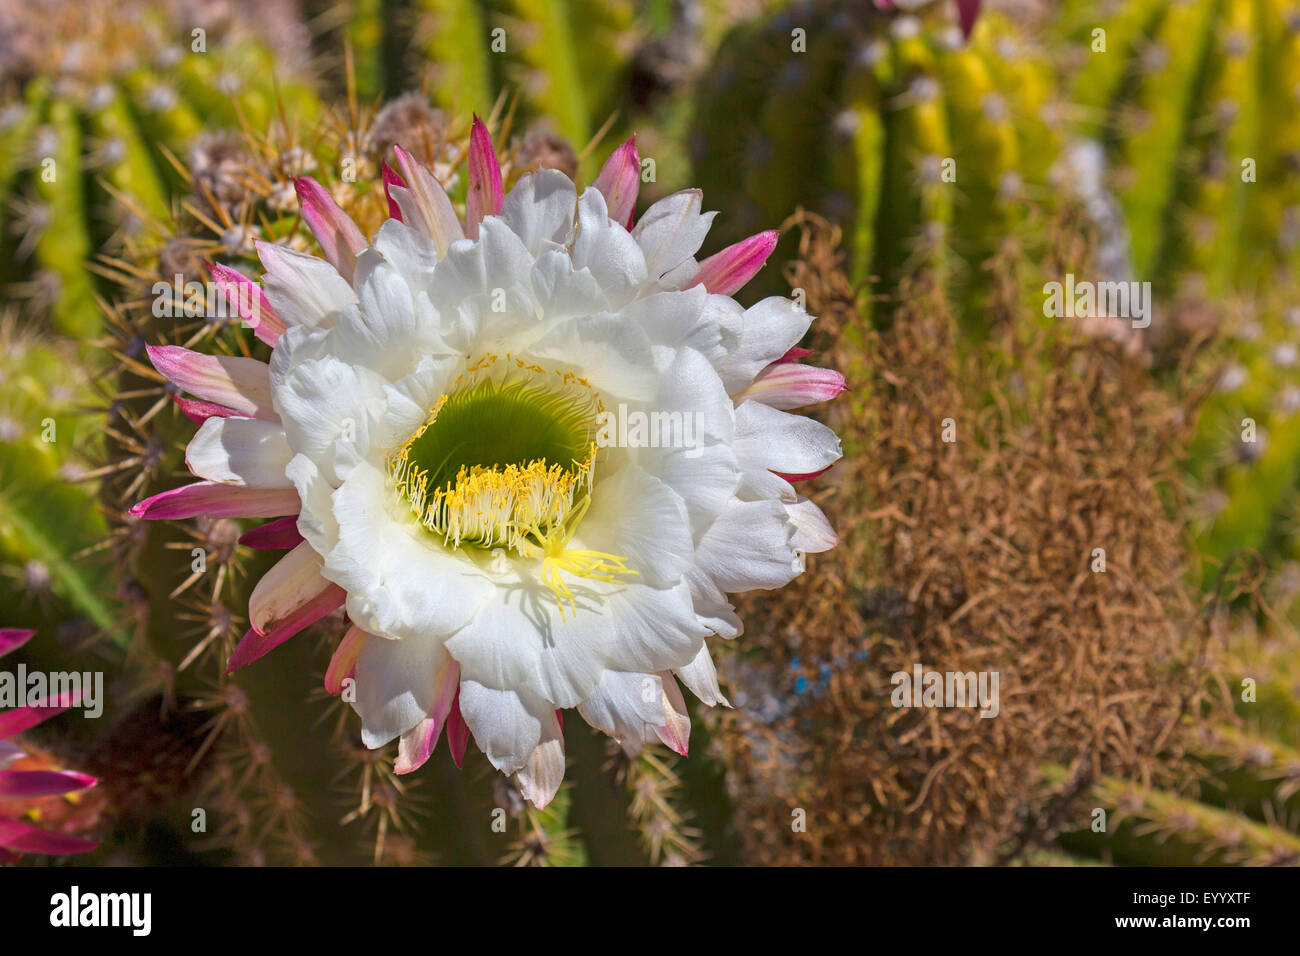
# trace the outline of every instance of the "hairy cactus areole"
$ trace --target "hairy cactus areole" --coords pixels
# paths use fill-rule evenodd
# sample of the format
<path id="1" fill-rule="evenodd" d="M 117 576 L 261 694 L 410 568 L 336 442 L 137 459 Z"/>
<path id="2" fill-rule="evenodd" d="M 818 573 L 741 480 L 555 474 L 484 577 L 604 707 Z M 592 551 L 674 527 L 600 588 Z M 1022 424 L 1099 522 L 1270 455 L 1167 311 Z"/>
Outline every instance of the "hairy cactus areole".
<path id="1" fill-rule="evenodd" d="M 633 140 L 616 149 L 592 185 L 580 192 L 563 172 L 547 168 L 523 175 L 507 195 L 487 127 L 476 119 L 471 136 L 463 217 L 431 172 L 398 145 L 396 167 L 383 172 L 391 214 L 370 240 L 313 179 L 296 181 L 303 218 L 319 242 L 323 259 L 259 242 L 263 285 L 217 266 L 216 279 L 242 291 L 245 319 L 272 350 L 269 363 L 169 347 L 149 349 L 155 368 L 188 394 L 201 425 L 185 457 L 198 482 L 148 498 L 131 509 L 142 518 L 260 517 L 265 545 L 291 549 L 252 590 L 249 629 L 228 663 L 231 670 L 250 664 L 340 606 L 351 619 L 324 680 L 361 715 L 363 743 L 374 749 L 399 739 L 396 771 L 411 772 L 427 760 L 443 731 L 459 764 L 469 736 L 536 807 L 549 803 L 565 775 L 560 711 L 571 708 L 632 751 L 655 738 L 686 754 L 690 723 L 679 680 L 708 706 L 724 701 L 705 639 L 742 633 L 728 593 L 780 588 L 803 571 L 805 553 L 830 549 L 837 539 L 818 507 L 794 490 L 840 457 L 840 442 L 830 428 L 790 410 L 832 398 L 845 388 L 842 375 L 798 362 L 811 317 L 791 300 L 772 296 L 745 310 L 730 296 L 760 270 L 776 241 L 768 232 L 697 261 L 714 214 L 702 212 L 699 190 L 675 192 L 634 219 L 641 164 Z"/>

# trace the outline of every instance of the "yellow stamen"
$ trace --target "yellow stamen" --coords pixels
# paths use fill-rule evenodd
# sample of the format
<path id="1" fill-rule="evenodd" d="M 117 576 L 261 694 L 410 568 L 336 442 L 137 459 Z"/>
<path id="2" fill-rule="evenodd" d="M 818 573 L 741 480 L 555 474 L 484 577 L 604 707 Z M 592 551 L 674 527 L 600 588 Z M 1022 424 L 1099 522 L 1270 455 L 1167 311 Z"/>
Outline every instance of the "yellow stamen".
<path id="1" fill-rule="evenodd" d="M 577 577 L 618 584 L 617 574 L 637 575 L 637 571 L 627 566 L 627 558 L 609 553 L 586 549 L 573 549 L 568 547 L 579 522 L 590 504 L 589 496 L 578 505 L 567 528 L 563 525 L 548 535 L 541 535 L 533 528 L 533 533 L 538 537 L 543 553 L 541 578 L 551 589 L 556 598 L 562 620 L 564 620 L 564 601 L 568 602 L 571 611 L 576 618 L 576 606 L 573 594 L 561 575 L 561 571 Z"/>
<path id="2" fill-rule="evenodd" d="M 587 380 L 570 372 L 553 372 L 507 355 L 507 385 L 493 376 L 498 385 L 481 386 L 485 375 L 491 375 L 498 356 L 489 354 L 470 367 L 436 403 L 424 425 L 389 457 L 389 472 L 397 491 L 423 526 L 439 534 L 448 547 L 470 545 L 486 549 L 505 548 L 525 558 L 542 557 L 540 576 L 554 594 L 564 620 L 566 601 L 576 617 L 576 599 L 564 575 L 617 584 L 617 575 L 635 574 L 624 557 L 594 550 L 568 547 L 579 523 L 590 505 L 598 447 L 594 440 L 595 422 L 603 406 Z M 466 389 L 488 388 L 487 396 L 507 394 L 510 401 L 527 400 L 528 406 L 547 415 L 569 416 L 580 436 L 586 431 L 585 455 L 581 441 L 557 446 L 575 458 L 567 462 L 538 457 L 507 464 L 462 464 L 450 479 L 447 462 L 430 462 L 428 447 L 413 458 L 417 441 L 436 423 L 448 400 L 462 401 Z M 441 468 L 442 479 L 431 478 L 431 469 Z M 466 428 L 462 410 L 459 427 Z"/>

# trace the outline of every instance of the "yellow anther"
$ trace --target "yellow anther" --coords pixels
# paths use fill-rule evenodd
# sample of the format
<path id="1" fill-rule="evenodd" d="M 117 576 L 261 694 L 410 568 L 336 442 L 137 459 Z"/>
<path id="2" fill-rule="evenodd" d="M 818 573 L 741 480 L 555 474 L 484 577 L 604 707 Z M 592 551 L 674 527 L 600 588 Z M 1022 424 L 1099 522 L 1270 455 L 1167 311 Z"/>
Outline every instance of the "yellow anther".
<path id="1" fill-rule="evenodd" d="M 594 426 L 604 406 L 586 379 L 571 372 L 551 371 L 508 355 L 504 364 L 493 369 L 499 356 L 488 354 L 469 367 L 437 402 L 424 425 L 389 458 L 389 472 L 397 491 L 423 526 L 439 534 L 446 545 L 512 550 L 522 558 L 542 557 L 540 576 L 554 594 L 563 619 L 566 602 L 576 616 L 576 601 L 565 575 L 616 584 L 619 576 L 636 574 L 619 555 L 569 546 L 579 522 L 589 507 L 598 450 Z M 459 403 L 447 409 L 447 415 L 460 415 L 459 424 L 445 427 L 471 429 L 479 426 L 477 417 L 465 418 L 466 402 L 492 401 L 496 397 L 519 403 L 541 418 L 543 430 L 554 416 L 580 437 L 556 444 L 564 453 L 500 464 L 461 464 L 450 478 L 454 461 L 433 461 L 443 455 L 456 456 L 455 449 L 476 444 L 473 437 L 432 445 L 441 450 L 431 456 L 427 442 L 418 462 L 412 457 L 418 440 L 433 426 L 449 400 Z M 497 411 L 497 431 L 491 435 L 509 435 L 509 426 Z M 492 454 L 506 458 L 499 440 Z M 524 440 L 519 447 L 538 449 Z"/>
<path id="2" fill-rule="evenodd" d="M 576 607 L 573 594 L 561 575 L 562 572 L 577 577 L 611 583 L 618 583 L 617 575 L 637 575 L 637 571 L 627 566 L 627 558 L 609 553 L 588 549 L 571 549 L 569 545 L 579 522 L 589 506 L 591 498 L 587 497 L 575 509 L 567 526 L 561 526 L 547 535 L 542 535 L 535 529 L 530 529 L 539 541 L 543 555 L 541 578 L 551 589 L 556 598 L 563 621 L 564 617 L 564 602 L 568 602 L 570 610 L 576 618 Z"/>

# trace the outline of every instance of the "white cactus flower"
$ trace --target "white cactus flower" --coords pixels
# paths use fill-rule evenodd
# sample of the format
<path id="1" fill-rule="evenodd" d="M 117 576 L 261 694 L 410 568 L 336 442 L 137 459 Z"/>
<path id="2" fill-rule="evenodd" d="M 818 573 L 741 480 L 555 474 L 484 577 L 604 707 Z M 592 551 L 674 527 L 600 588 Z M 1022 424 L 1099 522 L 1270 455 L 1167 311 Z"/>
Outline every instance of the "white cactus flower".
<path id="1" fill-rule="evenodd" d="M 714 213 L 702 212 L 700 191 L 686 190 L 656 202 L 632 225 L 641 164 L 632 140 L 616 151 L 592 186 L 580 192 L 561 171 L 525 174 L 507 195 L 487 130 L 477 120 L 471 139 L 468 195 L 463 222 L 433 175 L 398 148 L 399 175 L 386 171 L 392 216 L 369 242 L 317 182 L 297 181 L 303 215 L 321 244 L 323 259 L 262 242 L 263 287 L 217 265 L 213 278 L 249 304 L 244 316 L 272 349 L 270 363 L 166 347 L 149 349 L 158 370 L 192 396 L 183 406 L 200 424 L 185 457 L 198 482 L 142 501 L 133 512 L 148 519 L 211 515 L 277 518 L 244 537 L 253 546 L 292 548 L 252 591 L 249 630 L 230 663 L 242 667 L 341 605 L 351 622 L 325 677 L 333 692 L 352 675 L 364 743 L 373 749 L 399 739 L 398 772 L 413 770 L 427 759 L 444 728 L 458 764 L 468 737 L 540 807 L 552 798 L 564 775 L 560 710 L 570 708 L 632 750 L 656 738 L 685 754 L 690 724 L 678 680 L 708 706 L 724 702 L 706 641 L 742 633 L 728 593 L 782 587 L 804 569 L 804 553 L 828 549 L 837 540 L 821 512 L 791 484 L 825 470 L 840 454 L 839 440 L 826 426 L 788 410 L 833 397 L 844 388 L 842 375 L 799 363 L 810 317 L 786 298 L 768 298 L 745 310 L 730 296 L 759 270 L 776 244 L 766 232 L 697 262 Z"/>

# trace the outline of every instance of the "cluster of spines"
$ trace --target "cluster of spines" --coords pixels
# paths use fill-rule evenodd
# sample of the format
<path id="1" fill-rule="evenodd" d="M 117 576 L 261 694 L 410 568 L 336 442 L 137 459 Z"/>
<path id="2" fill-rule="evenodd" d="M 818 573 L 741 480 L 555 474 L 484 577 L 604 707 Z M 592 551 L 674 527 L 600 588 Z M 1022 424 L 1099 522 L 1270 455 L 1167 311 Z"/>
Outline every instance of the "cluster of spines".
<path id="1" fill-rule="evenodd" d="M 99 52 L 71 59 L 64 75 L 47 74 L 10 87 L 16 95 L 5 103 L 6 121 L 0 129 L 0 199 L 14 214 L 5 250 L 9 265 L 0 279 L 31 304 L 32 319 L 48 319 L 54 329 L 84 341 L 100 330 L 97 297 L 109 288 L 88 271 L 96 251 L 119 248 L 127 241 L 152 241 L 167 233 L 171 191 L 180 184 L 171 160 L 184 154 L 200 132 L 247 122 L 263 126 L 273 119 L 278 104 L 286 104 L 297 115 L 314 113 L 318 104 L 309 87 L 277 59 L 275 53 L 248 37 L 204 39 L 201 51 L 177 44 L 190 41 L 189 25 L 174 22 L 143 4 L 130 11 L 79 10 L 73 3 L 63 12 L 77 15 L 85 47 Z M 160 50 L 153 64 L 140 65 L 136 55 L 141 48 Z M 50 62 L 62 62 L 61 46 L 52 40 Z"/>
<path id="2" fill-rule="evenodd" d="M 1293 832 L 1169 791 L 1142 787 L 1112 779 L 1103 780 L 1094 791 L 1099 804 L 1109 808 L 1105 833 L 1086 828 L 1063 836 L 1060 843 L 1070 852 L 1120 864 L 1144 866 L 1161 865 L 1203 866 L 1268 865 L 1295 865 L 1300 862 L 1300 838 Z"/>
<path id="3" fill-rule="evenodd" d="M 298 113 L 290 126 L 270 120 L 202 148 L 222 151 L 205 167 L 187 166 L 185 156 L 174 157 L 188 198 L 178 203 L 157 237 L 128 241 L 120 251 L 100 258 L 100 268 L 119 290 L 106 310 L 106 336 L 117 362 L 101 384 L 108 403 L 102 466 L 104 507 L 113 524 L 104 543 L 140 595 L 140 612 L 133 654 L 166 675 L 169 694 L 194 701 L 208 719 L 195 743 L 197 757 L 211 753 L 199 771 L 199 804 L 209 812 L 209 830 L 193 844 L 218 859 L 226 852 L 245 863 L 296 863 L 351 859 L 355 828 L 344 827 L 335 838 L 321 837 L 321 816 L 336 820 L 334 801 L 341 746 L 333 733 L 309 730 L 288 737 L 280 723 L 287 712 L 311 705 L 324 723 L 334 708 L 349 709 L 336 698 L 314 700 L 308 675 L 324 673 L 323 646 L 304 645 L 302 699 L 291 709 L 252 672 L 224 673 L 243 628 L 250 587 L 270 565 L 269 555 L 239 543 L 244 528 L 232 520 L 167 523 L 137 521 L 126 513 L 132 502 L 181 481 L 183 448 L 194 428 L 173 400 L 176 391 L 150 366 L 144 344 L 171 343 L 213 352 L 247 355 L 257 345 L 237 319 L 208 320 L 202 315 L 156 316 L 154 284 L 205 280 L 204 259 L 254 269 L 252 235 L 306 247 L 296 213 L 279 209 L 277 199 L 307 167 L 338 170 L 347 142 L 360 140 L 359 131 L 338 116 Z M 393 802 L 378 793 L 372 778 L 391 779 L 391 768 L 367 763 L 356 777 L 356 820 L 372 822 L 371 836 L 380 855 L 393 822 L 376 823 Z M 338 181 L 358 215 L 380 200 L 362 179 L 357 187 Z M 305 752 L 314 755 L 309 767 L 296 758 Z M 231 233 L 246 237 L 232 245 Z"/>
<path id="4" fill-rule="evenodd" d="M 1131 865 L 1300 865 L 1300 736 L 1296 730 L 1296 660 L 1289 628 L 1258 630 L 1251 617 L 1225 613 L 1215 630 L 1224 632 L 1216 656 L 1216 678 L 1232 700 L 1232 708 L 1200 713 L 1199 727 L 1189 728 L 1181 781 L 1141 785 L 1105 777 L 1093 787 L 1094 817 L 1063 828 L 1057 845 L 1078 857 Z M 1105 826 L 1099 826 L 1096 808 L 1106 811 Z"/>
<path id="5" fill-rule="evenodd" d="M 677 764 L 680 758 L 676 755 L 647 748 L 634 757 L 627 758 L 626 783 L 629 795 L 629 813 L 649 862 L 657 866 L 684 866 L 702 863 L 706 858 L 699 830 L 693 826 L 693 812 Z"/>

